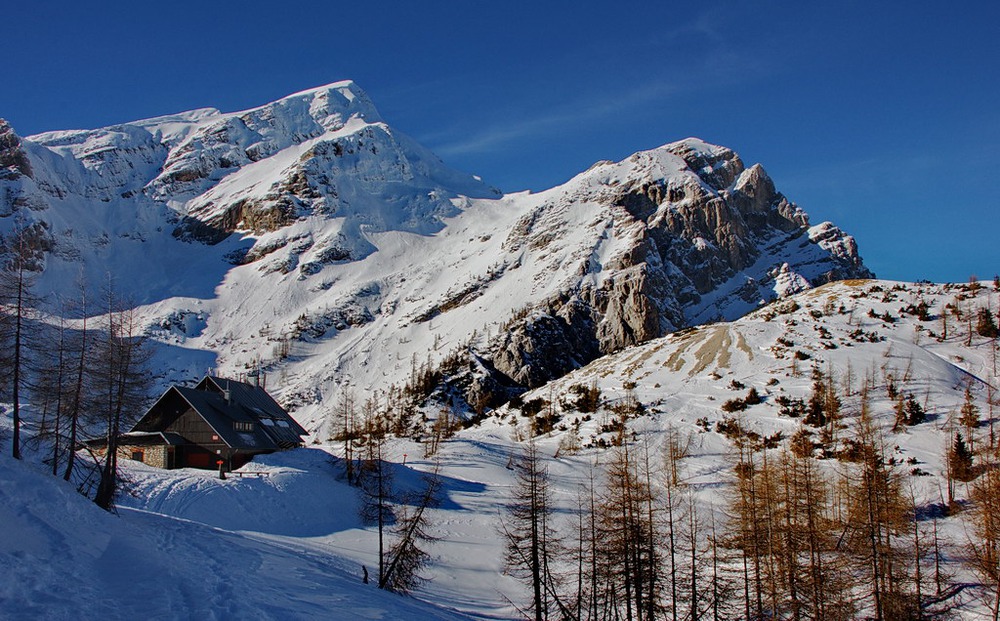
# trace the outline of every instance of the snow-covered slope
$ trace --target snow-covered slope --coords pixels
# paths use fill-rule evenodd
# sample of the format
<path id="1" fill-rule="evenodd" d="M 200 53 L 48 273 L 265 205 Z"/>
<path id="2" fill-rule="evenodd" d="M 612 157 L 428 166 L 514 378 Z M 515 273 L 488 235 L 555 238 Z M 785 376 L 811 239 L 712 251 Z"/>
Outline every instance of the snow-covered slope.
<path id="1" fill-rule="evenodd" d="M 343 82 L 301 92 L 253 110 L 228 113 L 205 109 L 95 130 L 51 132 L 21 139 L 5 123 L 0 128 L 0 214 L 7 229 L 21 217 L 35 222 L 42 291 L 66 293 L 81 276 L 94 288 L 113 274 L 116 288 L 138 304 L 155 337 L 165 345 L 160 364 L 172 379 L 191 378 L 210 366 L 233 376 L 259 366 L 270 375 L 269 386 L 312 429 L 321 429 L 332 401 L 348 386 L 367 391 L 406 383 L 417 365 L 436 365 L 446 358 L 472 371 L 453 392 L 460 401 L 492 405 L 606 354 L 706 320 L 734 319 L 767 300 L 837 278 L 868 276 L 851 238 L 828 222 L 810 228 L 806 214 L 782 196 L 759 164 L 747 168 L 733 151 L 692 138 L 636 154 L 619 163 L 603 162 L 550 191 L 502 196 L 475 178 L 453 171 L 415 142 L 386 125 L 364 93 L 353 83 Z"/>
<path id="2" fill-rule="evenodd" d="M 742 398 L 753 387 L 763 399 L 740 414 L 762 437 L 780 431 L 786 439 L 803 425 L 802 412 L 794 418 L 781 403 L 799 399 L 808 402 L 818 372 L 834 379 L 849 427 L 860 411 L 862 388 L 867 382 L 869 407 L 898 450 L 900 463 L 909 459 L 934 476 L 926 490 L 932 500 L 946 471 L 945 455 L 956 431 L 965 431 L 958 419 L 968 389 L 982 421 L 975 434 L 980 444 L 1000 430 L 1000 420 L 990 423 L 998 369 L 997 341 L 977 334 L 975 318 L 981 308 L 995 315 L 1000 303 L 1000 290 L 989 287 L 903 283 L 871 280 L 853 280 L 828 284 L 769 305 L 738 320 L 695 327 L 609 355 L 522 396 L 524 401 L 542 399 L 552 403 L 559 419 L 553 436 L 577 435 L 581 446 L 606 444 L 614 439 L 607 426 L 616 403 L 635 398 L 646 411 L 630 424 L 641 430 L 661 430 L 665 424 L 696 434 L 717 455 L 726 450 L 727 440 L 715 431 L 719 422 L 736 415 L 723 409 L 724 402 Z M 897 400 L 912 396 L 927 414 L 925 423 L 894 428 Z M 587 414 L 575 407 L 581 386 L 600 389 L 603 406 L 599 412 Z M 518 408 L 508 407 L 494 413 L 497 424 L 528 426 Z M 715 470 L 719 465 L 707 460 L 704 467 Z M 837 442 L 828 449 L 832 454 L 842 448 Z"/>
<path id="3" fill-rule="evenodd" d="M 668 433 L 692 438 L 680 472 L 702 512 L 714 512 L 721 529 L 732 495 L 734 445 L 718 423 L 737 415 L 722 410 L 723 404 L 756 388 L 763 400 L 740 413 L 742 424 L 766 437 L 780 431 L 786 440 L 804 424 L 782 412 L 782 401 L 810 398 L 815 370 L 832 377 L 842 400 L 839 436 L 829 456 L 855 435 L 863 382 L 869 381 L 869 406 L 908 490 L 911 483 L 919 507 L 939 506 L 946 474 L 945 449 L 956 430 L 965 430 L 956 418 L 968 388 L 982 420 L 975 432 L 976 446 L 983 446 L 998 419 L 990 420 L 989 384 L 996 384 L 996 342 L 967 330 L 980 308 L 1000 309 L 1000 291 L 993 288 L 858 280 L 829 284 L 779 301 L 736 321 L 693 328 L 612 354 L 524 395 L 521 401 L 546 400 L 539 413 L 555 412 L 552 429 L 534 438 L 551 478 L 557 528 L 572 528 L 578 494 L 592 467 L 608 463 L 607 445 L 619 435 L 615 423 L 627 398 L 637 400 L 622 436 L 646 443 L 656 456 Z M 214 473 L 190 470 L 165 471 L 125 462 L 135 495 L 122 497 L 124 522 L 136 521 L 143 532 L 157 533 L 175 523 L 153 513 L 191 522 L 192 550 L 181 546 L 179 530 L 172 551 L 186 559 L 209 547 L 199 533 L 211 533 L 221 546 L 243 545 L 264 565 L 291 563 L 285 550 L 304 550 L 307 563 L 327 563 L 351 587 L 361 564 L 373 567 L 378 543 L 372 526 L 364 527 L 357 513 L 357 490 L 344 484 L 339 443 L 258 458 L 243 468 L 246 476 L 219 480 Z M 483 618 L 519 618 L 515 607 L 527 599 L 523 587 L 503 571 L 500 520 L 515 481 L 509 460 L 522 448 L 533 424 L 527 407 L 510 405 L 442 444 L 434 458 L 423 458 L 424 446 L 407 439 L 391 439 L 384 452 L 400 489 L 420 489 L 419 474 L 439 466 L 444 487 L 441 505 L 431 511 L 432 533 L 442 538 L 430 547 L 429 583 L 418 591 L 419 597 Z M 957 565 L 967 538 L 964 511 L 938 523 L 947 571 L 957 571 L 956 584 L 974 580 Z M 912 395 L 928 414 L 925 422 L 893 430 L 895 400 L 889 396 L 889 384 L 904 398 Z M 948 600 L 958 618 L 976 618 L 975 588 Z M 577 405 L 580 386 L 599 389 L 596 411 L 582 412 Z M 818 467 L 846 474 L 850 465 L 833 457 L 816 461 Z M 353 611 L 360 603 L 346 595 L 341 608 Z M 958 501 L 967 501 L 968 489 L 958 489 Z M 305 607 L 312 590 L 293 605 Z M 808 427 L 818 442 L 821 430 Z M 11 507 L 24 501 L 12 494 Z M 391 607 L 385 618 L 399 618 Z"/>
<path id="4" fill-rule="evenodd" d="M 465 620 L 465 615 L 413 599 L 393 595 L 361 583 L 360 567 L 335 554 L 286 539 L 275 541 L 262 534 L 237 532 L 159 513 L 123 508 L 118 517 L 102 511 L 59 479 L 34 471 L 29 464 L 15 461 L 4 453 L 0 462 L 0 619 L 106 619 L 308 619 L 327 618 L 396 620 L 415 619 Z M 189 486 L 184 500 L 189 504 L 199 504 L 198 492 Z M 338 485 L 330 485 L 331 501 L 337 498 Z M 285 523 L 295 525 L 295 517 L 285 516 Z M 339 493 L 352 494 L 344 485 Z"/>

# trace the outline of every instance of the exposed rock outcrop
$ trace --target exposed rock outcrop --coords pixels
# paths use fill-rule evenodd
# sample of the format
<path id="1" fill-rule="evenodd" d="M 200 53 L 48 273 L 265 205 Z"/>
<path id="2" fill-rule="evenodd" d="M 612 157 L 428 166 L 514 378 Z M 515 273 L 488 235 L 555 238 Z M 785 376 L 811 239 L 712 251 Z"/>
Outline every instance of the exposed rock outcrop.
<path id="1" fill-rule="evenodd" d="M 873 277 L 859 258 L 854 240 L 828 222 L 809 229 L 808 215 L 776 190 L 773 182 L 759 163 L 747 168 L 733 151 L 691 139 L 635 155 L 620 164 L 600 164 L 581 176 L 578 190 L 563 210 L 573 209 L 572 204 L 595 203 L 614 216 L 611 236 L 624 240 L 616 254 L 600 266 L 582 265 L 584 280 L 577 284 L 572 315 L 586 320 L 568 321 L 566 313 L 541 305 L 490 344 L 495 368 L 522 385 L 537 386 L 591 360 L 707 319 L 734 319 L 763 301 L 837 279 Z M 557 216 L 560 206 L 547 206 L 522 218 L 505 243 L 511 251 L 545 242 L 565 233 Z M 584 284 L 596 272 L 600 285 Z"/>
<path id="2" fill-rule="evenodd" d="M 6 120 L 0 118 L 0 175 L 7 176 L 23 175 L 32 178 L 32 170 L 27 156 L 21 146 L 21 140 Z"/>

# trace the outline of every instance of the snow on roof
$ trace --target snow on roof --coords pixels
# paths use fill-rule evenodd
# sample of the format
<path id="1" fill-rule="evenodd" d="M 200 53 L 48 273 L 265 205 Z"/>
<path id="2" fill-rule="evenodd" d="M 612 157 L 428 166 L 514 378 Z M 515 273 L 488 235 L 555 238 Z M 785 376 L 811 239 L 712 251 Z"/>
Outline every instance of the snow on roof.
<path id="1" fill-rule="evenodd" d="M 180 445 L 188 443 L 183 437 L 176 433 L 172 432 L 148 432 L 134 431 L 122 435 L 122 438 L 127 439 L 129 444 L 150 443 L 157 443 L 161 441 L 166 444 L 171 445 Z"/>

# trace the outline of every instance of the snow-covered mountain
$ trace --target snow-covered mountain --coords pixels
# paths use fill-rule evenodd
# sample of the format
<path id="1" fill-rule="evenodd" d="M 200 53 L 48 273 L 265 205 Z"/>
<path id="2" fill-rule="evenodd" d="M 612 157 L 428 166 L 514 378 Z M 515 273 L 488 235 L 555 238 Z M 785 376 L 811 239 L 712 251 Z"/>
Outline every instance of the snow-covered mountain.
<path id="1" fill-rule="evenodd" d="M 580 494 L 593 467 L 599 480 L 615 453 L 607 447 L 624 437 L 640 455 L 645 446 L 658 464 L 670 436 L 688 439 L 679 475 L 691 492 L 702 520 L 724 524 L 733 517 L 736 445 L 726 422 L 737 420 L 742 427 L 781 446 L 802 429 L 810 435 L 816 467 L 831 476 L 851 477 L 850 445 L 857 437 L 863 402 L 887 446 L 887 458 L 924 516 L 942 511 L 948 474 L 947 453 L 957 431 L 972 439 L 984 464 L 995 430 L 996 340 L 979 334 L 971 317 L 1000 306 L 1000 288 L 989 286 L 917 284 L 870 280 L 850 280 L 821 286 L 776 302 L 739 319 L 691 328 L 610 354 L 526 394 L 440 446 L 440 453 L 428 459 L 420 444 L 404 437 L 391 441 L 385 452 L 401 485 L 412 485 L 414 471 L 440 469 L 447 501 L 432 511 L 436 532 L 441 534 L 421 597 L 488 618 L 524 618 L 511 605 L 527 600 L 528 592 L 503 570 L 499 507 L 510 501 L 515 478 L 509 463 L 532 435 L 551 481 L 555 528 L 573 530 Z M 139 492 L 126 504 L 224 528 L 256 531 L 302 541 L 359 563 L 373 563 L 376 546 L 373 529 L 331 523 L 330 512 L 315 507 L 330 500 L 310 490 L 324 469 L 305 465 L 301 457 L 273 457 L 248 467 L 289 478 L 260 484 L 218 482 L 214 477 L 157 471 L 138 463 L 131 470 Z M 936 522 L 950 583 L 967 585 L 927 609 L 954 607 L 955 618 L 980 618 L 974 577 L 961 563 L 969 537 L 969 511 L 959 511 Z M 833 386 L 840 400 L 837 425 L 816 424 L 804 414 L 819 378 Z M 898 424 L 896 404 L 911 398 L 922 407 L 923 422 Z M 966 402 L 979 412 L 979 423 L 969 432 L 959 415 Z M 727 402 L 743 399 L 754 388 L 761 399 L 740 411 L 727 411 Z M 241 512 L 248 498 L 266 498 L 265 509 Z M 959 486 L 957 501 L 967 507 L 970 487 Z M 594 390 L 588 406 L 581 405 L 582 389 Z M 341 456 L 341 444 L 334 442 L 322 448 Z M 301 523 L 288 525 L 285 515 L 294 515 Z M 920 529 L 930 530 L 929 518 L 923 516 Z"/>
<path id="2" fill-rule="evenodd" d="M 166 380 L 194 379 L 209 366 L 234 377 L 258 367 L 268 374 L 268 387 L 314 433 L 309 447 L 258 458 L 224 481 L 208 470 L 162 470 L 122 459 L 131 494 L 120 498 L 120 521 L 100 512 L 56 478 L 39 473 L 46 440 L 35 436 L 43 410 L 26 402 L 22 412 L 28 458 L 0 462 L 0 599 L 17 613 L 48 618 L 149 614 L 310 618 L 333 611 L 357 618 L 522 618 L 525 589 L 504 566 L 500 519 L 515 485 L 514 458 L 531 436 L 551 480 L 554 527 L 572 533 L 583 487 L 607 485 L 611 445 L 625 442 L 656 457 L 677 437 L 686 442 L 679 470 L 692 520 L 724 529 L 732 519 L 736 445 L 755 437 L 763 458 L 794 436 L 808 440 L 793 447 L 825 476 L 845 484 L 856 474 L 855 448 L 867 413 L 885 448 L 885 463 L 912 499 L 916 538 L 934 531 L 937 593 L 922 600 L 928 616 L 946 608 L 957 618 L 980 618 L 988 590 L 965 562 L 976 503 L 970 486 L 949 481 L 949 453 L 961 432 L 974 454 L 976 474 L 986 470 L 997 438 L 995 321 L 1000 285 L 904 283 L 871 280 L 852 238 L 829 222 L 811 226 L 805 213 L 779 193 L 761 165 L 746 167 L 734 151 L 691 138 L 594 166 L 550 191 L 503 195 L 476 178 L 452 170 L 413 141 L 388 126 L 356 84 L 343 82 L 298 93 L 253 110 L 228 113 L 205 109 L 94 130 L 53 132 L 22 138 L 0 120 L 0 231 L 27 226 L 40 292 L 72 297 L 79 279 L 95 290 L 112 278 L 119 293 L 136 301 Z M 439 472 L 441 503 L 428 509 L 436 541 L 419 596 L 435 605 L 386 596 L 359 577 L 377 564 L 377 534 L 358 515 L 357 489 L 345 482 L 344 445 L 333 439 L 331 413 L 346 390 L 358 399 L 419 379 L 405 403 L 431 418 L 446 406 L 478 412 L 477 423 L 432 446 L 421 432 L 391 436 L 380 452 L 402 493 L 422 488 L 421 472 Z M 833 412 L 823 424 L 809 417 L 819 389 L 835 397 L 816 407 Z M 851 589 L 858 616 L 869 610 L 863 581 Z M 0 416 L 0 441 L 10 434 L 7 415 Z M 61 566 L 75 571 L 68 589 Z"/>
<path id="3" fill-rule="evenodd" d="M 164 618 L 222 610 L 258 618 L 308 618 L 333 605 L 346 618 L 522 618 L 529 591 L 504 569 L 500 521 L 516 480 L 509 463 L 535 428 L 535 443 L 550 478 L 555 528 L 573 533 L 580 492 L 594 467 L 599 487 L 614 453 L 605 447 L 622 436 L 659 457 L 669 437 L 688 438 L 679 474 L 701 518 L 722 529 L 733 518 L 736 445 L 726 428 L 727 418 L 764 437 L 787 439 L 803 428 L 812 435 L 816 470 L 849 481 L 856 466 L 847 450 L 857 434 L 865 384 L 871 417 L 883 436 L 890 464 L 920 510 L 919 531 L 938 535 L 945 582 L 940 599 L 925 593 L 927 617 L 944 608 L 956 619 L 987 618 L 976 577 L 963 566 L 972 510 L 944 512 L 948 447 L 959 430 L 978 448 L 977 463 L 988 460 L 985 449 L 995 435 L 996 340 L 979 334 L 974 320 L 982 309 L 1000 309 L 1000 287 L 852 280 L 824 285 L 775 302 L 737 320 L 691 328 L 610 354 L 530 392 L 441 444 L 436 455 L 427 458 L 420 443 L 408 438 L 391 438 L 383 453 L 401 490 L 419 489 L 419 473 L 440 468 L 442 503 L 430 511 L 434 542 L 425 584 L 415 595 L 436 605 L 387 596 L 360 581 L 360 566 L 375 567 L 378 547 L 375 528 L 359 518 L 357 488 L 345 484 L 340 442 L 259 457 L 224 481 L 213 472 L 188 469 L 166 471 L 123 459 L 132 494 L 123 497 L 120 521 L 103 514 L 58 481 L 4 457 L 0 465 L 0 511 L 5 527 L 0 537 L 0 598 L 45 618 L 70 618 L 75 610 L 106 612 L 96 591 L 115 597 L 123 616 L 153 608 L 167 610 Z M 794 406 L 809 401 L 818 372 L 836 388 L 840 413 L 830 443 Z M 896 425 L 895 404 L 912 396 L 926 415 L 921 423 Z M 56 558 L 69 558 L 81 572 L 71 589 L 61 590 Z M 751 388 L 762 398 L 739 412 L 726 412 L 725 403 L 744 397 Z M 967 401 L 976 407 L 980 420 L 969 433 L 959 414 Z M 955 491 L 957 504 L 969 508 L 970 487 L 960 484 Z M 865 583 L 857 581 L 858 619 L 865 614 Z M 579 386 L 599 391 L 587 407 L 581 407 Z M 188 566 L 211 568 L 210 575 L 190 574 Z M 159 577 L 167 581 L 150 592 L 141 589 Z M 907 530 L 896 537 L 905 548 L 910 536 Z M 531 413 L 528 402 L 549 401 Z M 233 593 L 232 583 L 245 584 L 245 592 Z M 257 570 L 242 576 L 242 566 Z"/>
<path id="4" fill-rule="evenodd" d="M 270 375 L 269 386 L 311 429 L 320 430 L 331 402 L 348 386 L 367 391 L 405 383 L 417 366 L 449 363 L 454 398 L 491 406 L 606 355 L 684 327 L 741 316 L 766 301 L 839 278 L 869 277 L 852 238 L 828 222 L 810 227 L 807 214 L 780 194 L 760 164 L 747 168 L 733 151 L 692 138 L 636 154 L 619 163 L 602 162 L 550 191 L 504 195 L 473 177 L 452 170 L 409 138 L 387 126 L 365 94 L 349 81 L 301 92 L 249 111 L 227 113 L 205 109 L 94 130 L 51 132 L 23 138 L 0 122 L 0 214 L 7 229 L 19 222 L 35 223 L 42 291 L 67 292 L 81 276 L 95 288 L 113 273 L 117 289 L 141 304 L 142 315 L 162 347 L 159 359 L 172 378 L 194 378 L 211 365 L 232 376 L 259 366 Z"/>

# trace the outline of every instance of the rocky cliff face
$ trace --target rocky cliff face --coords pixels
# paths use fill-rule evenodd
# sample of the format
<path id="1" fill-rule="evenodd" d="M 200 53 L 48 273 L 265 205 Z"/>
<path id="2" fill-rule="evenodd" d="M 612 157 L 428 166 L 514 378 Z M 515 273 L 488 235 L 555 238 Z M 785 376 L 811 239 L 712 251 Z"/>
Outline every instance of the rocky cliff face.
<path id="1" fill-rule="evenodd" d="M 0 168 L 5 176 L 23 175 L 28 177 L 32 177 L 30 164 L 26 154 L 21 148 L 21 140 L 6 120 L 0 118 Z"/>
<path id="2" fill-rule="evenodd" d="M 257 365 L 283 379 L 272 387 L 305 418 L 321 427 L 330 402 L 348 386 L 371 390 L 408 382 L 416 371 L 448 362 L 442 380 L 455 398 L 487 404 L 566 373 L 598 357 L 690 325 L 738 317 L 767 300 L 834 279 L 870 276 L 852 239 L 830 223 L 810 227 L 805 213 L 779 193 L 761 165 L 746 167 L 733 151 L 692 138 L 634 155 L 620 162 L 601 162 L 565 184 L 541 193 L 503 196 L 471 176 L 451 170 L 415 142 L 386 125 L 364 93 L 353 83 L 342 82 L 293 95 L 253 110 L 228 113 L 205 109 L 94 130 L 51 132 L 22 139 L 0 123 L 0 228 L 12 227 L 16 210 L 52 239 L 39 261 L 42 288 L 68 290 L 81 272 L 95 284 L 113 270 L 124 293 L 140 301 L 151 335 L 172 348 L 174 370 L 189 368 L 177 360 L 203 361 L 207 351 L 219 372 L 235 374 Z"/>
<path id="3" fill-rule="evenodd" d="M 4 119 L 0 118 L 0 217 L 10 216 L 14 210 L 28 204 L 21 190 L 21 179 L 26 178 L 30 179 L 33 174 L 28 156 L 22 148 L 21 139 Z"/>
<path id="4" fill-rule="evenodd" d="M 854 240 L 829 223 L 810 228 L 807 215 L 776 190 L 773 182 L 759 164 L 747 168 L 732 150 L 689 139 L 636 155 L 621 163 L 602 163 L 569 183 L 558 200 L 545 203 L 523 220 L 520 232 L 527 244 L 558 237 L 565 228 L 567 214 L 586 205 L 595 208 L 607 224 L 596 246 L 616 244 L 603 260 L 594 259 L 599 251 L 578 261 L 575 281 L 493 341 L 489 347 L 497 369 L 520 383 L 533 386 L 563 374 L 567 368 L 706 320 L 737 318 L 760 303 L 788 293 L 781 288 L 793 272 L 809 287 L 837 279 L 872 277 L 858 255 Z"/>

